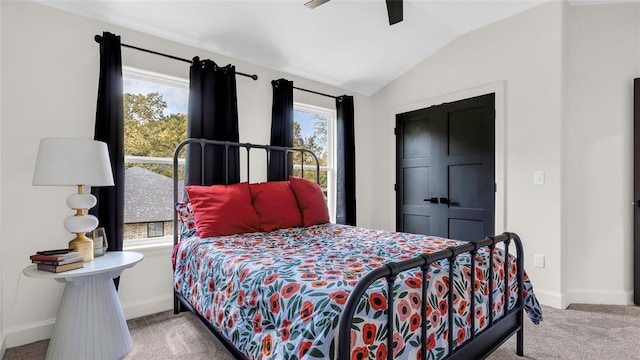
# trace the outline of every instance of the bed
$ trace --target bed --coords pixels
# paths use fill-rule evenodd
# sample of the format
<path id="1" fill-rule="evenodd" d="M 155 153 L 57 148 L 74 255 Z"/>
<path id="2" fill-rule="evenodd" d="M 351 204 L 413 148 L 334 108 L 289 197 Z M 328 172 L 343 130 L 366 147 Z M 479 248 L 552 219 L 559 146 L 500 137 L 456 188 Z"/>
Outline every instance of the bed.
<path id="1" fill-rule="evenodd" d="M 190 202 L 179 200 L 178 177 L 174 181 L 174 200 L 178 205 L 174 225 L 174 312 L 190 310 L 227 350 L 237 359 L 482 359 L 512 336 L 517 335 L 516 354 L 523 356 L 523 324 L 525 313 L 535 324 L 542 320 L 542 312 L 523 268 L 523 250 L 517 234 L 509 233 L 469 242 L 412 234 L 369 229 L 328 223 L 327 215 L 317 213 L 324 205 L 318 203 L 317 184 L 295 176 L 284 182 L 205 187 L 185 186 Z M 268 200 L 287 187 L 291 188 L 295 202 L 299 205 L 302 226 L 287 226 L 298 222 L 289 219 L 282 224 L 277 216 L 288 219 L 291 215 L 286 205 L 278 204 L 276 211 L 266 202 L 255 196 L 249 200 L 258 213 L 258 225 L 243 213 L 239 220 L 247 224 L 217 232 L 211 230 L 211 198 L 221 196 L 217 189 L 231 190 L 252 196 L 263 192 Z M 300 149 L 194 139 L 189 139 L 179 145 L 174 156 L 174 173 L 178 174 L 178 154 L 184 146 L 219 146 L 226 155 L 233 148 L 265 151 L 267 160 L 272 152 L 307 152 Z M 248 181 L 251 157 L 246 155 Z M 244 231 L 243 226 L 253 226 L 255 231 Z M 224 228 L 234 221 L 225 219 Z M 320 166 L 316 163 L 316 180 Z"/>

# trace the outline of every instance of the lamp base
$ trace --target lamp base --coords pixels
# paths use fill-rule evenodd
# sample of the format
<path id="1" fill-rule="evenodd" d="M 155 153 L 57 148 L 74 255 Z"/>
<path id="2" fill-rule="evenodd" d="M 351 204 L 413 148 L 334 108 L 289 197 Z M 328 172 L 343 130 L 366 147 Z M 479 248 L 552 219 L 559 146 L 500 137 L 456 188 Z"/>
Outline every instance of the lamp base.
<path id="1" fill-rule="evenodd" d="M 85 233 L 76 233 L 76 237 L 68 243 L 68 247 L 74 251 L 80 253 L 84 258 L 84 262 L 89 262 L 94 260 L 94 256 L 93 241 L 85 236 Z"/>

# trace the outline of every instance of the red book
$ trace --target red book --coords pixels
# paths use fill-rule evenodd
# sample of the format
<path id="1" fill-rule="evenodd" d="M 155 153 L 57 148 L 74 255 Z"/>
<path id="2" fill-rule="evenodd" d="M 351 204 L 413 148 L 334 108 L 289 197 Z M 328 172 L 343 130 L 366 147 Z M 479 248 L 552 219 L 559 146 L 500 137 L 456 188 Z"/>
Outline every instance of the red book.
<path id="1" fill-rule="evenodd" d="M 80 253 L 76 252 L 70 252 L 65 254 L 45 255 L 37 254 L 31 255 L 30 258 L 33 261 L 42 261 L 57 262 L 69 260 L 73 260 L 78 261 L 78 259 L 83 259 L 83 257 Z"/>

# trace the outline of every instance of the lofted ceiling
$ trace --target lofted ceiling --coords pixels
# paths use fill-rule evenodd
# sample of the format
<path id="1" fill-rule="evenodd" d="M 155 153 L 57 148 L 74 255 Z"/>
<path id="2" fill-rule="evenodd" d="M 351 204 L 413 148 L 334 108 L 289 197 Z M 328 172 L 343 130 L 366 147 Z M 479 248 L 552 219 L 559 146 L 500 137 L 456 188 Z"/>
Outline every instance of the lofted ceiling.
<path id="1" fill-rule="evenodd" d="M 314 80 L 361 94 L 371 95 L 459 36 L 546 2 L 560 0 L 404 0 L 404 21 L 391 26 L 388 21 L 385 0 L 333 0 L 314 9 L 304 7 L 305 0 L 213 0 L 201 1 L 179 0 L 168 1 L 38 0 L 43 4 L 245 61 Z M 589 0 L 571 0 L 571 4 L 589 2 Z M 132 44 L 143 48 L 145 44 Z"/>

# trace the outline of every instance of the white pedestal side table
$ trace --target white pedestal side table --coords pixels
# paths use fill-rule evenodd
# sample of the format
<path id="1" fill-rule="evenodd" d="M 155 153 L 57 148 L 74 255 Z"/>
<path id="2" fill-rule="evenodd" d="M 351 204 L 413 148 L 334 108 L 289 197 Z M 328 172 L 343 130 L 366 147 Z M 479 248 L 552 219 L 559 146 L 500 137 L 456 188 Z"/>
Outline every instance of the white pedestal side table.
<path id="1" fill-rule="evenodd" d="M 46 355 L 46 359 L 76 360 L 101 359 L 108 360 L 121 359 L 132 349 L 133 343 L 115 287 L 112 280 L 120 275 L 124 269 L 131 267 L 143 259 L 143 255 L 135 252 L 121 251 L 123 252 L 107 252 L 103 257 L 96 257 L 94 261 L 85 263 L 83 268 L 59 273 L 39 271 L 34 263 L 22 270 L 27 277 L 42 279 L 54 279 L 65 284 L 64 290 Z"/>

